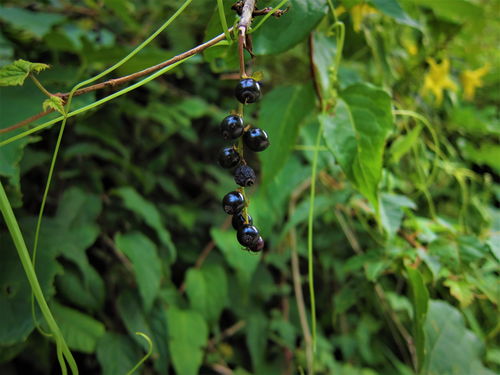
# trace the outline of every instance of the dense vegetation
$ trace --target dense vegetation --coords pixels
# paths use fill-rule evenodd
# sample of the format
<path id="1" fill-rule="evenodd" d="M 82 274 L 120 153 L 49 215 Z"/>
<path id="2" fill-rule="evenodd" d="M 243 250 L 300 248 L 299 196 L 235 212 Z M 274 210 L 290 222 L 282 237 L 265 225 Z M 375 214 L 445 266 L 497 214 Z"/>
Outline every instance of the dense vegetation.
<path id="1" fill-rule="evenodd" d="M 135 56 L 99 81 L 126 75 L 158 64 L 224 32 L 222 19 L 231 27 L 238 19 L 229 1 L 47 0 L 3 0 L 0 11 L 0 131 L 44 110 L 55 110 L 26 126 L 0 133 L 0 206 L 4 220 L 0 221 L 0 373 L 6 375 L 75 373 L 73 358 L 81 374 L 126 375 L 152 347 L 152 353 L 135 372 L 146 374 L 253 374 L 257 375 L 298 374 L 373 375 L 378 374 L 491 375 L 500 370 L 499 322 L 500 200 L 500 102 L 499 2 L 486 0 L 321 0 L 257 1 L 258 7 L 277 6 L 289 10 L 279 18 L 256 16 L 253 24 L 264 23 L 251 33 L 254 59 L 246 52 L 248 73 L 261 80 L 263 95 L 259 103 L 245 106 L 245 121 L 267 130 L 272 144 L 265 152 L 245 156 L 258 175 L 256 186 L 246 190 L 250 203 L 248 209 L 266 242 L 264 251 L 256 254 L 240 249 L 228 216 L 221 210 L 221 198 L 236 187 L 230 173 L 217 165 L 218 151 L 227 144 L 219 134 L 219 124 L 236 106 L 234 87 L 239 75 L 236 35 L 170 68 L 153 80 L 109 101 L 107 97 L 141 79 L 74 97 L 70 106 L 52 93 L 67 93 L 78 83 L 104 71 L 130 53 L 181 7 L 187 5 L 173 22 Z M 34 269 L 48 307 L 32 295 Z M 87 105 L 89 109 L 67 119 L 60 143 L 63 115 Z M 58 153 L 53 175 L 48 177 L 55 149 Z M 45 207 L 37 237 L 37 221 L 42 203 Z M 33 260 L 22 258 L 23 240 Z M 43 196 L 47 180 L 51 181 L 46 200 Z M 56 117 L 51 126 L 36 127 Z"/>

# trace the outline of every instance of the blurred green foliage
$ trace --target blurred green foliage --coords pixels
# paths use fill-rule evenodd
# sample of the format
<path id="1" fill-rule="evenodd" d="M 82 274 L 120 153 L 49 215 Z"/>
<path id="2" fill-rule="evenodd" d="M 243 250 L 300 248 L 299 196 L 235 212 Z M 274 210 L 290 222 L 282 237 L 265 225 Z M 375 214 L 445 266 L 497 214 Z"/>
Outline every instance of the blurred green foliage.
<path id="1" fill-rule="evenodd" d="M 260 155 L 245 155 L 258 172 L 259 185 L 248 192 L 251 213 L 267 244 L 262 256 L 242 251 L 219 204 L 223 195 L 235 188 L 230 174 L 216 165 L 217 152 L 224 144 L 217 129 L 221 119 L 237 107 L 232 92 L 238 66 L 236 43 L 213 47 L 154 81 L 119 98 L 68 120 L 41 230 L 36 267 L 41 287 L 82 374 L 126 374 L 148 350 L 148 345 L 136 332 L 143 332 L 153 341 L 153 354 L 137 372 L 145 374 L 251 374 L 266 375 L 307 373 L 308 321 L 301 318 L 301 309 L 310 310 L 307 282 L 307 226 L 311 172 L 317 130 L 322 129 L 314 207 L 314 277 L 318 325 L 314 373 L 342 375 L 408 374 L 447 375 L 493 374 L 500 370 L 499 324 L 500 200 L 500 123 L 499 119 L 500 49 L 498 43 L 500 2 L 484 0 L 335 0 L 336 17 L 345 24 L 345 44 L 338 76 L 332 74 L 338 49 L 332 27 L 334 20 L 325 1 L 289 0 L 289 11 L 279 19 L 271 17 L 252 35 L 255 58 L 251 69 L 264 73 L 262 102 L 245 108 L 245 121 L 268 130 L 272 146 Z M 0 66 L 19 59 L 51 66 L 35 76 L 51 92 L 67 92 L 78 82 L 99 73 L 126 55 L 177 10 L 182 1 L 121 0 L 43 1 L 5 0 L 0 7 Z M 49 330 L 37 308 L 32 319 L 30 286 L 3 221 L 0 225 L 0 374 L 59 374 L 54 343 L 34 327 Z M 33 247 L 36 220 L 59 124 L 47 130 L 0 147 L 0 174 L 29 249 Z M 112 74 L 115 78 L 157 64 L 223 32 L 214 0 L 196 0 L 156 40 Z M 0 130 L 41 111 L 45 95 L 26 76 L 45 67 L 18 62 L 7 83 L 22 86 L 0 87 Z M 111 88 L 75 97 L 72 108 L 79 108 L 112 93 Z M 223 1 L 229 26 L 237 20 L 229 1 Z M 0 142 L 22 132 L 0 133 Z M 320 110 L 318 95 L 328 99 L 325 110 Z M 279 2 L 260 0 L 258 7 L 272 6 Z"/>

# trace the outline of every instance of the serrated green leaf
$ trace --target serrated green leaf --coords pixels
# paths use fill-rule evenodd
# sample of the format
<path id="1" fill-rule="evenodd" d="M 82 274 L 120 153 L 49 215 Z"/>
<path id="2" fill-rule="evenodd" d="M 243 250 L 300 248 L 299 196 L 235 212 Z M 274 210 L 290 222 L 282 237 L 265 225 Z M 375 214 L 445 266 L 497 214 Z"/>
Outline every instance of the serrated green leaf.
<path id="1" fill-rule="evenodd" d="M 341 92 L 341 99 L 337 105 L 335 115 L 321 115 L 320 118 L 324 125 L 324 136 L 327 146 L 332 152 L 348 178 L 378 211 L 378 185 L 381 177 L 383 156 L 386 139 L 392 127 L 393 123 L 391 108 L 391 98 L 384 90 L 365 84 L 356 84 Z"/>
<path id="2" fill-rule="evenodd" d="M 111 332 L 107 332 L 98 340 L 96 351 L 97 358 L 102 370 L 101 375 L 109 375 L 126 374 L 131 370 L 140 358 L 141 354 L 136 344 L 127 336 L 120 334 Z"/>
<path id="3" fill-rule="evenodd" d="M 161 217 L 160 213 L 154 204 L 142 197 L 136 190 L 131 187 L 123 187 L 113 191 L 123 199 L 125 207 L 135 213 L 145 221 L 147 225 L 148 225 L 154 229 L 162 243 L 169 249 L 171 263 L 175 261 L 176 253 L 176 249 L 170 234 L 166 228 Z"/>
<path id="4" fill-rule="evenodd" d="M 105 330 L 104 324 L 85 314 L 77 310 L 61 305 L 55 302 L 51 306 L 53 314 L 70 349 L 86 353 L 92 353 L 96 350 L 97 343 L 104 334 Z"/>
<path id="5" fill-rule="evenodd" d="M 169 330 L 169 345 L 173 366 L 177 374 L 190 375 L 197 375 L 203 359 L 203 349 L 208 339 L 208 328 L 202 316 L 197 312 L 189 310 L 181 310 L 173 307 L 168 309 L 166 313 Z"/>
<path id="6" fill-rule="evenodd" d="M 462 280 L 458 280 L 448 279 L 443 282 L 443 285 L 447 286 L 450 290 L 450 294 L 456 298 L 459 302 L 461 307 L 464 308 L 471 304 L 474 299 L 473 287 L 469 282 Z"/>
<path id="7" fill-rule="evenodd" d="M 187 272 L 186 281 L 186 291 L 191 305 L 194 310 L 198 311 L 205 317 L 209 324 L 213 324 L 217 321 L 222 310 L 227 305 L 228 292 L 227 277 L 223 268 L 218 265 L 206 265 L 200 269 L 192 268 Z"/>
<path id="8" fill-rule="evenodd" d="M 140 232 L 133 232 L 122 235 L 118 234 L 115 238 L 116 245 L 131 261 L 140 292 L 144 305 L 146 311 L 150 311 L 154 301 L 159 291 L 161 274 L 161 261 L 158 256 L 155 244 Z"/>
<path id="9" fill-rule="evenodd" d="M 25 60 L 19 59 L 8 65 L 0 67 L 0 86 L 11 86 L 22 85 L 31 72 L 37 73 L 50 67 L 46 64 L 40 63 L 33 63 Z"/>
<path id="10" fill-rule="evenodd" d="M 42 105 L 43 105 L 43 110 L 45 111 L 49 109 L 52 109 L 64 115 L 65 111 L 63 101 L 60 97 L 55 96 L 51 96 L 51 97 L 45 100 Z"/>
<path id="11" fill-rule="evenodd" d="M 474 333 L 466 329 L 463 317 L 458 310 L 445 302 L 435 300 L 430 302 L 425 326 L 426 344 L 426 359 L 424 368 L 422 372 L 423 375 L 494 375 L 494 373 L 484 367 L 480 360 L 483 349 L 483 345 Z"/>
<path id="12" fill-rule="evenodd" d="M 298 86 L 278 87 L 272 91 L 263 98 L 259 123 L 259 126 L 267 132 L 271 141 L 271 146 L 266 151 L 260 155 L 263 168 L 262 177 L 263 183 L 269 183 L 278 173 L 284 165 L 292 150 L 296 143 L 299 126 L 302 121 L 314 108 L 314 92 L 312 86 L 308 85 L 306 86 Z"/>

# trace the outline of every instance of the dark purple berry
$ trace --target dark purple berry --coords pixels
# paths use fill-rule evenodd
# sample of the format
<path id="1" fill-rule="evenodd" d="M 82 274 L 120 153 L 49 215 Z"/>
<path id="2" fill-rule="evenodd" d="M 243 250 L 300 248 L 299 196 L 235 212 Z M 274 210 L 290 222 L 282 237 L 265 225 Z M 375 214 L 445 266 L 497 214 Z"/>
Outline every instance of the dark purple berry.
<path id="1" fill-rule="evenodd" d="M 260 98 L 261 94 L 260 84 L 252 78 L 246 78 L 239 81 L 235 89 L 235 95 L 239 102 L 244 103 L 244 104 L 249 103 L 254 103 Z"/>
<path id="2" fill-rule="evenodd" d="M 245 201 L 244 197 L 241 193 L 237 191 L 233 191 L 225 195 L 222 201 L 223 208 L 226 213 L 230 215 L 234 215 L 240 213 L 245 206 Z"/>
<path id="3" fill-rule="evenodd" d="M 244 126 L 243 118 L 239 116 L 235 115 L 229 115 L 223 119 L 220 125 L 220 129 L 222 136 L 225 140 L 235 139 L 239 137 L 243 134 Z"/>
<path id="4" fill-rule="evenodd" d="M 237 238 L 239 243 L 243 246 L 248 247 L 255 246 L 260 236 L 258 231 L 256 227 L 249 225 L 245 224 L 238 229 L 237 234 Z"/>
<path id="5" fill-rule="evenodd" d="M 248 187 L 252 186 L 255 182 L 256 178 L 256 175 L 254 171 L 250 166 L 246 165 L 242 165 L 237 168 L 236 169 L 234 173 L 234 179 L 236 183 L 237 184 L 243 187 Z"/>
<path id="6" fill-rule="evenodd" d="M 223 148 L 219 153 L 219 155 L 218 160 L 220 165 L 224 168 L 232 168 L 238 165 L 239 164 L 241 159 L 239 153 L 232 147 L 226 147 L 228 148 Z"/>
<path id="7" fill-rule="evenodd" d="M 253 252 L 257 252 L 261 251 L 264 247 L 265 243 L 262 237 L 260 235 L 257 241 L 253 246 L 249 246 L 248 248 Z"/>
<path id="8" fill-rule="evenodd" d="M 240 213 L 235 215 L 232 218 L 232 225 L 235 230 L 237 230 L 242 226 L 246 224 L 247 224 L 246 222 L 243 214 Z M 248 220 L 248 226 L 253 224 L 253 220 L 251 216 L 247 214 Z"/>
<path id="9" fill-rule="evenodd" d="M 265 150 L 270 144 L 269 139 L 267 133 L 263 130 L 259 128 L 252 128 L 243 134 L 243 139 L 245 144 L 249 149 L 253 151 L 258 152 Z"/>

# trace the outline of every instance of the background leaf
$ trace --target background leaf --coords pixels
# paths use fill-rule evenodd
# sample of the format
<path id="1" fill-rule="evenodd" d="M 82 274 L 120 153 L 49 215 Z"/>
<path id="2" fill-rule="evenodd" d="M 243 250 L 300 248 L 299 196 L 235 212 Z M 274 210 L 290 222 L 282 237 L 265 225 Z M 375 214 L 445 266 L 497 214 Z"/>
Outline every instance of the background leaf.
<path id="1" fill-rule="evenodd" d="M 169 345 L 173 366 L 177 373 L 188 375 L 196 375 L 202 362 L 203 354 L 203 348 L 208 338 L 208 329 L 206 324 L 201 315 L 194 311 L 186 310 L 182 310 L 175 308 L 169 308 L 166 313 L 169 326 Z"/>
<path id="2" fill-rule="evenodd" d="M 385 91 L 365 84 L 357 84 L 349 87 L 340 94 L 342 98 L 338 103 L 335 116 L 323 116 L 321 120 L 324 124 L 324 135 L 325 141 L 349 179 L 370 202 L 378 210 L 378 187 L 382 170 L 382 163 L 385 141 L 392 127 L 392 117 L 390 97 Z"/>
<path id="3" fill-rule="evenodd" d="M 118 234 L 115 238 L 116 245 L 131 261 L 139 289 L 146 311 L 150 310 L 159 291 L 161 275 L 161 263 L 157 254 L 155 244 L 140 232 L 133 232 L 125 234 Z"/>

